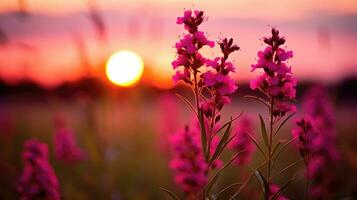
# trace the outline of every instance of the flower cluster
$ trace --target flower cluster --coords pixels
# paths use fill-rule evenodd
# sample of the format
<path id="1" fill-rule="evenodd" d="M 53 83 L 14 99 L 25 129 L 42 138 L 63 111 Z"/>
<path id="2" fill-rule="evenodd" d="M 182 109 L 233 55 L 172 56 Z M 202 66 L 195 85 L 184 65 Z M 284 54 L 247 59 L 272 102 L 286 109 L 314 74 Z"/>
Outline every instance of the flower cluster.
<path id="1" fill-rule="evenodd" d="M 175 183 L 186 193 L 191 196 L 201 190 L 204 185 L 207 184 L 208 178 L 208 172 L 209 168 L 216 168 L 221 165 L 221 161 L 217 160 L 210 166 L 206 163 L 203 155 L 200 137 L 200 132 L 198 124 L 194 123 L 192 127 L 186 126 L 184 130 L 180 131 L 175 134 L 171 136 L 172 158 L 170 166 L 173 171 L 175 175 Z M 213 147 L 217 146 L 217 142 L 213 142 Z"/>
<path id="2" fill-rule="evenodd" d="M 78 162 L 83 160 L 85 156 L 83 151 L 78 145 L 75 139 L 72 131 L 65 127 L 59 126 L 58 125 L 56 132 L 54 136 L 54 143 L 55 153 L 56 159 L 64 162 L 68 164 L 74 164 Z"/>
<path id="3" fill-rule="evenodd" d="M 212 60 L 207 60 L 206 64 L 208 68 L 206 72 L 201 74 L 201 78 L 198 86 L 204 86 L 208 88 L 212 94 L 211 98 L 204 102 L 202 108 L 204 111 L 207 118 L 215 116 L 215 111 L 217 112 L 222 109 L 223 105 L 231 102 L 230 97 L 236 90 L 238 88 L 233 79 L 229 75 L 230 72 L 235 72 L 235 68 L 233 64 L 227 60 L 229 55 L 235 51 L 241 49 L 235 44 L 233 44 L 233 39 L 228 39 L 226 38 L 219 42 L 220 48 L 223 55 L 222 57 L 217 57 Z"/>
<path id="4" fill-rule="evenodd" d="M 250 162 L 255 149 L 255 146 L 250 138 L 249 139 L 249 134 L 254 137 L 255 134 L 254 134 L 252 122 L 250 118 L 245 117 L 240 120 L 235 129 L 232 133 L 235 135 L 233 140 L 229 143 L 229 148 L 237 152 L 243 151 L 239 157 L 234 161 L 236 165 L 241 165 L 246 164 Z"/>
<path id="5" fill-rule="evenodd" d="M 47 145 L 36 140 L 29 140 L 25 142 L 24 149 L 22 156 L 24 164 L 24 169 L 18 184 L 17 189 L 21 200 L 36 199 L 45 199 L 58 200 L 61 198 L 60 191 L 60 186 L 57 178 L 55 173 L 48 160 L 48 149 Z"/>
<path id="6" fill-rule="evenodd" d="M 298 144 L 301 155 L 304 159 L 307 170 L 306 173 L 307 178 L 312 181 L 311 188 L 309 191 L 310 196 L 315 199 L 324 199 L 329 193 L 332 190 L 334 181 L 334 170 L 335 164 L 339 157 L 335 142 L 336 141 L 335 134 L 334 120 L 332 108 L 329 98 L 323 88 L 319 86 L 309 89 L 304 100 L 304 106 L 306 110 L 307 118 L 297 121 L 297 127 L 293 131 L 293 136 L 299 139 Z"/>
<path id="7" fill-rule="evenodd" d="M 230 73 L 235 71 L 235 68 L 233 64 L 227 60 L 230 54 L 240 49 L 236 44 L 233 43 L 233 39 L 229 39 L 225 38 L 218 42 L 222 53 L 222 57 L 217 57 L 211 60 L 202 56 L 199 51 L 204 46 L 214 47 L 215 43 L 207 39 L 203 32 L 198 30 L 199 25 L 202 23 L 205 17 L 203 11 L 197 11 L 186 10 L 183 17 L 177 17 L 177 24 L 183 24 L 188 33 L 181 38 L 179 42 L 176 43 L 177 57 L 172 63 L 173 68 L 177 70 L 172 80 L 177 81 L 181 80 L 191 86 L 195 95 L 196 105 L 195 111 L 199 118 L 203 116 L 204 120 L 201 120 L 201 129 L 206 128 L 205 132 L 207 136 L 207 147 L 203 147 L 204 151 L 207 149 L 211 149 L 213 144 L 213 139 L 218 132 L 213 131 L 219 126 L 218 123 L 221 119 L 220 112 L 225 104 L 231 103 L 231 95 L 236 91 L 237 87 L 234 80 L 230 77 Z M 206 154 L 205 156 L 207 162 L 209 159 Z"/>
<path id="8" fill-rule="evenodd" d="M 317 139 L 318 136 L 319 138 L 319 134 L 314 126 L 313 121 L 310 119 L 306 118 L 302 118 L 296 122 L 296 127 L 292 129 L 292 133 L 293 137 L 297 139 L 297 145 L 299 149 L 300 154 L 303 158 L 306 165 L 309 165 L 309 159 L 316 148 L 315 147 Z"/>
<path id="9" fill-rule="evenodd" d="M 295 99 L 296 89 L 297 80 L 292 76 L 291 67 L 288 66 L 286 61 L 294 56 L 293 55 L 292 51 L 285 50 L 282 46 L 285 42 L 285 38 L 280 36 L 279 35 L 279 31 L 273 28 L 271 37 L 265 37 L 263 41 L 268 45 L 263 51 L 259 51 L 257 55 L 258 57 L 257 63 L 252 65 L 252 71 L 261 68 L 264 72 L 254 80 L 250 81 L 250 86 L 252 90 L 258 89 L 268 96 L 273 103 L 274 116 L 279 118 L 283 116 L 290 111 L 295 111 L 295 107 L 287 102 Z"/>
<path id="10" fill-rule="evenodd" d="M 177 24 L 184 24 L 185 29 L 190 33 L 183 36 L 175 45 L 178 54 L 177 59 L 172 62 L 172 65 L 175 70 L 177 70 L 175 75 L 172 77 L 175 82 L 182 80 L 191 85 L 197 82 L 197 74 L 200 68 L 205 64 L 207 59 L 202 56 L 198 51 L 204 46 L 214 47 L 215 43 L 207 39 L 205 35 L 202 31 L 198 31 L 198 26 L 202 23 L 204 19 L 204 15 L 203 11 L 195 10 L 193 14 L 191 10 L 186 10 L 183 17 L 177 17 Z"/>
<path id="11" fill-rule="evenodd" d="M 282 195 L 278 195 L 276 198 L 276 193 L 279 192 L 280 188 L 277 184 L 271 183 L 269 185 L 269 200 L 275 199 L 278 200 L 288 200 L 288 198 Z"/>
<path id="12" fill-rule="evenodd" d="M 334 173 L 339 156 L 336 146 L 336 134 L 335 125 L 332 108 L 329 98 L 325 91 L 322 87 L 318 86 L 312 88 L 307 92 L 304 103 L 307 115 L 311 120 L 314 128 L 317 133 L 312 142 L 311 141 L 313 154 L 307 165 L 307 175 L 310 180 L 312 180 L 312 185 L 310 191 L 310 196 L 315 199 L 325 199 L 334 188 L 334 182 L 335 180 Z"/>

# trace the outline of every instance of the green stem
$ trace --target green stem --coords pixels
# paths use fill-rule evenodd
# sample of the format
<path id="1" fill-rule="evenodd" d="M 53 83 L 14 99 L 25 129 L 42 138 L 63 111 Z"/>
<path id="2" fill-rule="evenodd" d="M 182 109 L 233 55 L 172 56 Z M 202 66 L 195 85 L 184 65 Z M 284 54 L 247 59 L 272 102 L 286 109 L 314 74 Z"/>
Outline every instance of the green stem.
<path id="1" fill-rule="evenodd" d="M 268 154 L 268 165 L 267 176 L 268 184 L 270 184 L 271 178 L 271 161 L 272 159 L 271 154 L 272 148 L 273 130 L 273 114 L 274 98 L 271 98 L 270 105 L 270 110 L 269 108 L 270 114 L 270 122 L 269 137 Z M 268 200 L 269 196 L 270 190 L 267 190 L 268 194 L 264 196 L 266 197 L 266 200 Z"/>
<path id="2" fill-rule="evenodd" d="M 308 200 L 308 196 L 309 186 L 309 181 L 307 175 L 305 178 L 305 186 L 304 199 L 307 200 Z"/>

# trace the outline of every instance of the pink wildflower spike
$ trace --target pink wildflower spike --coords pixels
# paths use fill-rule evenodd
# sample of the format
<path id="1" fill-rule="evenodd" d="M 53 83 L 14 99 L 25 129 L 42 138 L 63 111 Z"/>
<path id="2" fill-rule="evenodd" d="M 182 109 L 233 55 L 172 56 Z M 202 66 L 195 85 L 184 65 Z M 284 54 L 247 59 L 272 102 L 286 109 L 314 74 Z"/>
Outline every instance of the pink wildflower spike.
<path id="1" fill-rule="evenodd" d="M 238 123 L 235 129 L 232 133 L 232 136 L 234 136 L 234 138 L 230 143 L 228 147 L 236 152 L 243 151 L 239 157 L 233 162 L 238 165 L 242 165 L 246 164 L 250 162 L 252 158 L 252 156 L 255 150 L 255 146 L 250 139 L 248 134 L 252 135 L 254 137 L 255 134 L 253 130 L 253 125 L 251 119 L 247 117 L 243 117 Z"/>
<path id="2" fill-rule="evenodd" d="M 218 57 L 215 57 L 213 60 L 207 59 L 206 65 L 208 66 L 206 67 L 212 67 L 212 68 L 217 70 L 219 65 L 219 60 L 222 58 Z"/>
<path id="3" fill-rule="evenodd" d="M 194 37 L 197 41 L 198 42 L 198 46 L 203 46 L 207 45 L 212 48 L 214 47 L 215 43 L 216 42 L 208 40 L 202 31 L 196 31 L 198 32 L 194 33 Z"/>
<path id="4" fill-rule="evenodd" d="M 25 148 L 22 154 L 22 158 L 24 163 L 24 168 L 17 187 L 18 192 L 21 200 L 36 199 L 44 199 L 59 200 L 61 199 L 60 190 L 60 186 L 58 180 L 54 171 L 48 160 L 48 149 L 47 145 L 36 140 L 29 140 L 25 142 L 24 147 Z"/>
<path id="5" fill-rule="evenodd" d="M 170 163 L 170 166 L 174 173 L 175 177 L 175 182 L 182 190 L 184 192 L 190 195 L 194 194 L 200 190 L 207 183 L 208 179 L 208 165 L 205 161 L 203 156 L 200 138 L 200 131 L 196 121 L 192 126 L 186 126 L 184 130 L 180 131 L 175 134 L 171 136 L 172 155 L 172 159 Z M 219 167 L 221 164 L 219 160 L 210 167 Z M 215 141 L 212 146 L 217 145 Z"/>
<path id="6" fill-rule="evenodd" d="M 252 65 L 252 71 L 261 68 L 264 73 L 255 79 L 250 81 L 250 86 L 252 90 L 258 89 L 264 92 L 268 96 L 274 100 L 274 117 L 279 118 L 283 117 L 286 113 L 294 110 L 294 107 L 290 106 L 287 102 L 295 99 L 296 87 L 297 81 L 292 76 L 291 68 L 287 66 L 286 60 L 292 57 L 293 54 L 292 51 L 287 51 L 281 47 L 285 42 L 285 38 L 280 36 L 279 35 L 279 31 L 273 28 L 272 31 L 272 36 L 264 38 L 264 42 L 268 45 L 264 50 L 257 53 L 258 58 L 257 63 Z"/>
<path id="7" fill-rule="evenodd" d="M 300 154 L 303 158 L 306 165 L 308 165 L 310 160 L 308 159 L 313 155 L 314 151 L 314 142 L 319 135 L 319 134 L 315 128 L 312 120 L 307 118 L 308 119 L 302 118 L 296 122 L 297 127 L 293 128 L 292 130 L 292 134 L 295 139 L 296 137 L 296 141 Z"/>
<path id="8" fill-rule="evenodd" d="M 186 126 L 184 130 L 181 130 L 171 136 L 170 141 L 172 149 L 172 159 L 170 163 L 170 168 L 174 171 L 176 184 L 180 186 L 183 191 L 189 194 L 195 192 L 200 189 L 207 181 L 208 164 L 204 160 L 200 138 L 200 128 L 199 124 L 195 119 L 190 126 Z M 216 135 L 212 141 L 211 152 L 212 154 L 218 144 L 218 139 Z M 217 160 L 209 167 L 213 169 L 220 167 L 223 163 L 219 160 Z M 215 127 L 214 131 L 217 131 L 219 127 Z M 208 121 L 205 122 L 206 126 L 208 127 Z M 210 136 L 209 132 L 207 136 Z"/>
<path id="9" fill-rule="evenodd" d="M 85 157 L 83 150 L 79 147 L 74 137 L 74 134 L 69 129 L 65 127 L 61 127 L 57 126 L 55 135 L 54 136 L 54 141 L 55 155 L 57 160 L 62 161 L 67 164 L 75 164 L 83 160 Z"/>
<path id="10" fill-rule="evenodd" d="M 303 103 L 307 113 L 307 115 L 312 123 L 314 129 L 317 133 L 317 135 L 311 142 L 311 150 L 312 152 L 309 161 L 306 165 L 307 168 L 306 175 L 312 182 L 309 192 L 310 197 L 314 199 L 329 199 L 332 191 L 336 189 L 335 178 L 336 180 L 335 173 L 340 156 L 336 144 L 336 134 L 335 121 L 331 104 L 328 96 L 325 90 L 322 87 L 318 86 L 308 90 Z"/>

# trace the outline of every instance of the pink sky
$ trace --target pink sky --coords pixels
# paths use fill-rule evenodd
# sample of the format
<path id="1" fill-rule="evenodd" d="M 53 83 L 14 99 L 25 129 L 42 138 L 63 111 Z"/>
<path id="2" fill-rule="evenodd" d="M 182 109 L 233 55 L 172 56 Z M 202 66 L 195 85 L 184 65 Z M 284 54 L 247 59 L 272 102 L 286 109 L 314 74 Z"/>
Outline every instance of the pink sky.
<path id="1" fill-rule="evenodd" d="M 175 24 L 175 18 L 182 14 L 183 8 L 191 8 L 194 1 L 195 8 L 203 9 L 210 19 L 202 26 L 202 30 L 208 33 L 210 39 L 216 40 L 223 36 L 235 38 L 241 49 L 233 58 L 238 68 L 236 75 L 237 80 L 247 80 L 256 75 L 250 72 L 250 64 L 255 62 L 256 52 L 262 48 L 260 38 L 270 33 L 268 25 L 278 27 L 287 40 L 286 46 L 295 52 L 295 56 L 290 62 L 296 75 L 301 79 L 314 79 L 322 81 L 336 81 L 348 75 L 357 75 L 357 61 L 355 57 L 357 50 L 357 1 L 351 0 L 342 0 L 338 1 L 320 0 L 311 1 L 307 0 L 262 1 L 254 0 L 188 1 L 176 0 L 139 0 L 135 1 L 123 0 L 102 0 L 97 3 L 103 17 L 106 29 L 106 40 L 99 40 L 91 22 L 88 18 L 88 7 L 86 1 L 58 0 L 45 1 L 41 0 L 27 0 L 27 9 L 31 15 L 24 19 L 17 17 L 11 12 L 18 10 L 18 0 L 3 0 L 0 4 L 0 32 L 3 32 L 8 40 L 0 46 L 0 76 L 6 80 L 13 81 L 28 77 L 46 85 L 55 85 L 63 81 L 76 79 L 83 75 L 84 69 L 79 58 L 73 35 L 81 35 L 89 56 L 89 62 L 95 67 L 94 72 L 102 72 L 106 58 L 116 51 L 127 49 L 137 52 L 144 58 L 146 67 L 144 74 L 144 81 L 156 84 L 167 83 L 172 73 L 170 63 L 175 54 L 173 46 L 183 29 Z M 207 50 L 207 55 L 217 55 L 217 51 Z"/>

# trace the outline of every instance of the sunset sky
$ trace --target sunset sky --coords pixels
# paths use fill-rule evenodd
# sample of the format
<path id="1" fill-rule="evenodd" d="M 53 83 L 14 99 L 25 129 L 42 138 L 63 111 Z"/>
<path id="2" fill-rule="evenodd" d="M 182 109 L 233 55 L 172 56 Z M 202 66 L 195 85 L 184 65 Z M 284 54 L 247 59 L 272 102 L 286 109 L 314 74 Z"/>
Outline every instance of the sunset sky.
<path id="1" fill-rule="evenodd" d="M 144 82 L 153 84 L 162 87 L 171 83 L 170 78 L 173 72 L 170 64 L 175 55 L 174 44 L 183 31 L 182 27 L 175 24 L 176 17 L 182 14 L 184 9 L 195 7 L 204 10 L 209 18 L 200 29 L 206 32 L 211 40 L 217 40 L 223 37 L 233 37 L 242 49 L 233 58 L 238 68 L 235 76 L 238 81 L 247 81 L 257 73 L 250 73 L 250 64 L 255 62 L 256 52 L 262 48 L 262 42 L 258 39 L 270 33 L 270 26 L 277 27 L 287 39 L 286 46 L 294 51 L 295 56 L 290 62 L 296 75 L 302 80 L 317 80 L 327 82 L 337 81 L 347 76 L 357 75 L 357 0 L 277 0 L 273 1 L 259 0 L 197 0 L 193 1 L 177 0 L 60 0 L 1 0 L 0 7 L 0 77 L 10 82 L 18 81 L 24 78 L 30 78 L 50 87 L 65 81 L 77 79 L 85 74 L 88 69 L 84 67 L 85 63 L 89 63 L 92 72 L 100 77 L 104 70 L 104 63 L 109 56 L 117 51 L 128 49 L 137 53 L 143 57 L 145 65 Z M 103 18 L 104 26 L 103 30 L 97 27 L 90 18 L 90 10 L 93 6 Z M 29 13 L 26 17 L 17 14 L 19 10 L 24 10 Z M 217 51 L 207 50 L 207 55 L 218 55 Z"/>

